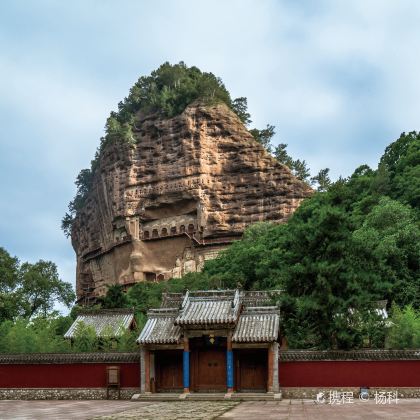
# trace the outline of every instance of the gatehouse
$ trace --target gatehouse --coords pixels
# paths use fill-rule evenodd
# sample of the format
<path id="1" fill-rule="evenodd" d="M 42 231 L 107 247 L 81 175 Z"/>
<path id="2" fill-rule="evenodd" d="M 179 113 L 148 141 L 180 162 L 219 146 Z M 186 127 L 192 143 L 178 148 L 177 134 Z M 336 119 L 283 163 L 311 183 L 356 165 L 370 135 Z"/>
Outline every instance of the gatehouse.
<path id="1" fill-rule="evenodd" d="M 227 290 L 218 291 L 198 291 L 182 293 L 163 293 L 161 308 L 149 310 L 147 321 L 138 339 L 141 349 L 141 392 L 225 392 L 279 392 L 278 367 L 279 310 L 276 300 L 280 292 Z"/>

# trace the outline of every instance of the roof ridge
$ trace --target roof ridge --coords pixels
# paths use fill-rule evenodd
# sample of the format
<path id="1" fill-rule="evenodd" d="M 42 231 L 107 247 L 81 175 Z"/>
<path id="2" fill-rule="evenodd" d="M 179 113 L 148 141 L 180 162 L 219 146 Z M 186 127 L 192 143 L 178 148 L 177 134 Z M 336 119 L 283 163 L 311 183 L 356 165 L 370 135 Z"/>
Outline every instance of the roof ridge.
<path id="1" fill-rule="evenodd" d="M 277 306 L 271 305 L 273 306 L 253 306 L 245 307 L 242 313 L 244 313 L 243 314 L 248 312 L 253 313 L 259 312 L 270 313 L 279 312 L 279 307 Z"/>
<path id="2" fill-rule="evenodd" d="M 179 311 L 179 309 L 177 308 L 157 308 L 155 309 L 149 309 L 147 313 L 147 316 L 154 317 L 161 317 L 165 315 L 171 315 L 175 317 L 178 315 Z"/>
<path id="3" fill-rule="evenodd" d="M 99 309 L 95 309 L 91 310 L 87 309 L 81 309 L 79 313 L 78 312 L 76 316 L 85 315 L 95 315 L 116 314 L 134 314 L 135 312 L 134 308 L 115 308 L 109 309 L 105 308 L 101 308 Z"/>

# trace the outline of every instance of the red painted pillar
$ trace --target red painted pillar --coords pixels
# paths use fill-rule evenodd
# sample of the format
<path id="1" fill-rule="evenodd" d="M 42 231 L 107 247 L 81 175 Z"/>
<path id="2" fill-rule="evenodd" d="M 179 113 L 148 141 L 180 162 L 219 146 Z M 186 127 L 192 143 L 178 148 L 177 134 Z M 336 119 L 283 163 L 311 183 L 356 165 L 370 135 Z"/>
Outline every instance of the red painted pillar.
<path id="1" fill-rule="evenodd" d="M 147 349 L 145 349 L 144 359 L 145 361 L 145 392 L 150 392 L 150 351 Z"/>
<path id="2" fill-rule="evenodd" d="M 269 392 L 273 392 L 273 370 L 274 356 L 272 347 L 270 344 L 270 347 L 268 349 L 268 366 L 267 385 L 267 391 Z"/>

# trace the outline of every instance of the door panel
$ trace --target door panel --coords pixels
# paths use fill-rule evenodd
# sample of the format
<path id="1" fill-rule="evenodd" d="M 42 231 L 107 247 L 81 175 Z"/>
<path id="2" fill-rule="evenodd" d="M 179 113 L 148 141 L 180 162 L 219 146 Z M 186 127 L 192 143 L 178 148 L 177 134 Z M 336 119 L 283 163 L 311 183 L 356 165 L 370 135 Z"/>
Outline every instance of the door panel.
<path id="1" fill-rule="evenodd" d="M 237 389 L 244 392 L 249 391 L 267 391 L 267 371 L 268 367 L 267 362 L 267 349 L 259 349 L 257 350 L 239 350 L 235 352 L 237 373 L 236 377 L 237 383 Z"/>
<path id="2" fill-rule="evenodd" d="M 200 350 L 202 349 L 194 351 L 193 364 L 194 373 L 193 374 L 194 378 L 193 385 L 195 391 L 206 391 L 210 392 L 213 391 L 224 392 L 226 389 L 226 352 L 218 349 L 212 350 Z"/>
<path id="3" fill-rule="evenodd" d="M 183 390 L 183 380 L 182 351 L 168 351 L 156 351 L 155 356 L 156 387 L 157 392 L 166 392 Z"/>

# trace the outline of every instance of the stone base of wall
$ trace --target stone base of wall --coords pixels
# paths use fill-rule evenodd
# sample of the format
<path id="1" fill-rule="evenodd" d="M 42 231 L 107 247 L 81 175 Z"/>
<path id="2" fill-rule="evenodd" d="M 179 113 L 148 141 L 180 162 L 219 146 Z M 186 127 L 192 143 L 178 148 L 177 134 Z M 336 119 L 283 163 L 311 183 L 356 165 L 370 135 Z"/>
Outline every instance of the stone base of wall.
<path id="1" fill-rule="evenodd" d="M 55 388 L 4 388 L 0 388 L 0 400 L 100 400 L 108 398 L 106 388 L 63 388 L 59 389 Z M 120 394 L 120 399 L 129 400 L 135 394 L 141 391 L 137 388 L 122 388 Z M 114 389 L 110 389 L 109 394 L 109 399 L 118 399 L 118 391 Z"/>
<path id="2" fill-rule="evenodd" d="M 326 399 L 328 400 L 330 391 L 345 392 L 353 392 L 354 399 L 358 399 L 360 390 L 360 387 L 281 387 L 282 399 L 311 399 L 315 400 L 317 395 L 321 392 L 324 393 Z M 420 387 L 385 387 L 381 388 L 375 387 L 371 387 L 369 390 L 369 395 L 373 400 L 375 397 L 375 392 L 397 392 L 398 398 L 420 398 Z"/>

